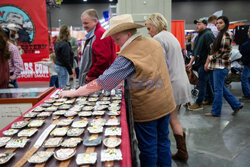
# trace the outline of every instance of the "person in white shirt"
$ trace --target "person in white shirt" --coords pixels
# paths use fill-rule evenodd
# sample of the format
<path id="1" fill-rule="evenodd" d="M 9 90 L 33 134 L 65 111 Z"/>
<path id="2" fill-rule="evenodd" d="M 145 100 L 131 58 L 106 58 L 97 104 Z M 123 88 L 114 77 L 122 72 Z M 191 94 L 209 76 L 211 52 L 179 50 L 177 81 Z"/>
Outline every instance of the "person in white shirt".
<path id="1" fill-rule="evenodd" d="M 214 15 L 210 15 L 212 16 L 209 16 L 208 21 L 207 28 L 210 28 L 213 33 L 215 38 L 216 38 L 219 32 L 216 26 L 217 18 L 218 17 Z"/>

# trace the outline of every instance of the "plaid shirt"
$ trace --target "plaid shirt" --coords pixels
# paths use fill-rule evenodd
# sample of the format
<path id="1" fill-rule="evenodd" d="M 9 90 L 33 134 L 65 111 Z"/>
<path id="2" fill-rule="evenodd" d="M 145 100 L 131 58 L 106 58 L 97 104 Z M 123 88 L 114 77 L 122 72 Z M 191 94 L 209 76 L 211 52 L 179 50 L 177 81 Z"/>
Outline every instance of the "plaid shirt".
<path id="1" fill-rule="evenodd" d="M 18 49 L 17 46 L 16 46 L 10 42 L 8 42 L 9 48 L 9 50 L 11 54 L 11 59 L 9 59 L 9 65 L 10 73 L 13 73 L 13 76 L 16 78 L 20 75 L 23 70 L 23 61 L 20 54 Z"/>
<path id="2" fill-rule="evenodd" d="M 230 57 L 230 53 L 232 48 L 231 45 L 232 39 L 229 33 L 227 31 L 223 36 L 221 43 L 220 49 L 216 53 L 209 57 L 210 61 L 208 68 L 212 70 L 215 69 L 223 69 L 225 68 L 230 69 L 231 61 Z"/>

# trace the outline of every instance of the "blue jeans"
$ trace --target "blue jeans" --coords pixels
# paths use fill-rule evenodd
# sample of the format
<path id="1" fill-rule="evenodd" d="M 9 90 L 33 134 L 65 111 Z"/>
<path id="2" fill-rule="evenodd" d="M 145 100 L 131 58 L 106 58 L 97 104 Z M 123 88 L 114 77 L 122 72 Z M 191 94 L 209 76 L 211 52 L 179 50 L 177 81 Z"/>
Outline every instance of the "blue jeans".
<path id="1" fill-rule="evenodd" d="M 250 98 L 250 66 L 247 66 L 245 64 L 241 75 L 241 84 L 243 93 L 246 98 Z"/>
<path id="2" fill-rule="evenodd" d="M 170 141 L 168 137 L 169 131 L 169 122 L 170 114 L 156 120 L 147 122 L 135 122 L 135 130 L 138 142 L 138 146 L 140 151 L 140 159 L 141 167 L 171 167 L 171 158 Z"/>
<path id="3" fill-rule="evenodd" d="M 69 75 L 67 71 L 66 67 L 55 64 L 55 69 L 58 75 L 58 78 L 59 88 L 61 88 L 65 87 L 69 80 Z"/>
<path id="4" fill-rule="evenodd" d="M 229 71 L 229 70 L 225 68 L 226 69 L 219 69 L 213 70 L 213 75 L 214 93 L 214 99 L 212 108 L 211 113 L 214 115 L 219 116 L 221 115 L 222 105 L 222 98 L 224 97 L 225 99 L 230 105 L 233 110 L 237 109 L 242 105 L 231 93 L 225 86 L 224 84 L 226 76 Z"/>
<path id="5" fill-rule="evenodd" d="M 195 103 L 199 105 L 201 105 L 204 99 L 205 99 L 207 87 L 208 82 L 209 82 L 210 76 L 211 71 L 206 72 L 205 70 L 204 72 L 204 66 L 202 66 L 198 68 L 198 88 L 199 92 L 198 94 L 198 98 L 197 98 Z M 209 91 L 208 96 L 207 98 L 206 96 L 207 100 L 214 98 L 212 96 L 212 91 L 213 93 L 211 86 L 208 87 L 209 88 L 208 93 Z"/>
<path id="6" fill-rule="evenodd" d="M 52 75 L 54 76 L 51 76 L 50 81 L 50 85 L 48 86 L 53 87 L 56 86 L 54 87 L 59 88 L 58 77 L 57 75 Z"/>
<path id="7" fill-rule="evenodd" d="M 13 82 L 14 88 L 18 88 L 17 80 L 16 78 Z"/>
<path id="8" fill-rule="evenodd" d="M 77 80 L 79 77 L 79 67 L 76 67 L 75 69 L 76 75 Z M 74 58 L 78 66 L 78 59 L 79 58 L 75 57 Z"/>

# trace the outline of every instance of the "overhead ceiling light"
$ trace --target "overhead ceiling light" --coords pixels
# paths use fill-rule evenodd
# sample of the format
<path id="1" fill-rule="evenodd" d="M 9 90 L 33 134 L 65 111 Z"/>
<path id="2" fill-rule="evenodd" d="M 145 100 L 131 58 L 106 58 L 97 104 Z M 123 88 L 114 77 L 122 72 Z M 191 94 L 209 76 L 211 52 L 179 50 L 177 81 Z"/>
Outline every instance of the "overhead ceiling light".
<path id="1" fill-rule="evenodd" d="M 109 2 L 113 2 L 113 0 L 109 0 Z"/>
<path id="2" fill-rule="evenodd" d="M 87 2 L 87 0 L 83 0 L 83 2 Z"/>

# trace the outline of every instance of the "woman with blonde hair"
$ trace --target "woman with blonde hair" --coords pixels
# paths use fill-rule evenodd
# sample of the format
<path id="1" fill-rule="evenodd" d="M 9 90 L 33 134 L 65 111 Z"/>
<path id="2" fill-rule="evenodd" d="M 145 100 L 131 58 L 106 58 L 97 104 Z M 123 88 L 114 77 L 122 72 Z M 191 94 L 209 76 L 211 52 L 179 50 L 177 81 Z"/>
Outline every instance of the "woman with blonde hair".
<path id="1" fill-rule="evenodd" d="M 65 87 L 66 85 L 69 81 L 69 76 L 70 74 L 72 78 L 73 76 L 73 70 L 72 72 L 73 64 L 73 53 L 71 49 L 70 43 L 68 42 L 70 38 L 70 31 L 68 26 L 64 25 L 62 25 L 60 29 L 59 36 L 57 39 L 57 40 L 54 45 L 55 55 L 56 53 L 55 64 L 55 69 L 58 75 L 58 79 L 59 87 Z"/>
<path id="2" fill-rule="evenodd" d="M 167 31 L 167 22 L 163 16 L 158 13 L 154 13 L 146 20 L 145 24 L 147 28 L 149 35 L 159 42 L 160 42 L 164 51 L 166 63 L 168 67 L 174 95 L 176 104 L 177 105 L 174 111 L 171 113 L 170 122 L 176 141 L 178 150 L 176 154 L 172 154 L 172 158 L 184 161 L 188 161 L 188 154 L 185 141 L 185 134 L 183 131 L 182 125 L 178 119 L 178 112 L 180 108 L 181 104 L 185 104 L 190 102 L 191 96 L 191 90 L 189 81 L 186 73 L 185 68 L 184 60 L 182 55 L 180 43 L 178 41 L 174 36 L 174 35 Z"/>

